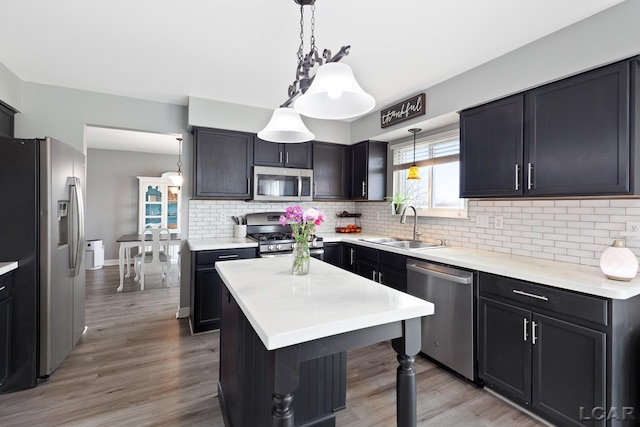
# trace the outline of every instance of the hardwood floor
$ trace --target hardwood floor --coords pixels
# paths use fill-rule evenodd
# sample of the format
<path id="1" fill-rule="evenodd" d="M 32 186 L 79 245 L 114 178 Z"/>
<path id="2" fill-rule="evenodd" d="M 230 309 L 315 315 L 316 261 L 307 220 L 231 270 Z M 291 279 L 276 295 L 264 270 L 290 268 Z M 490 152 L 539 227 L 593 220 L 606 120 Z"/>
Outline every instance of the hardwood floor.
<path id="1" fill-rule="evenodd" d="M 179 288 L 176 268 L 172 269 L 167 288 L 148 280 L 145 284 L 146 290 L 141 292 L 131 278 L 126 280 L 123 293 L 117 293 L 117 267 L 111 266 L 87 272 L 86 313 L 87 331 L 78 345 L 49 379 L 32 389 L 0 396 L 0 426 L 223 426 L 216 388 L 218 376 L 219 332 L 191 335 L 187 319 L 175 319 L 179 298 Z M 485 391 L 472 386 L 435 366 L 421 356 L 416 361 L 419 426 L 540 426 L 539 422 Z M 395 354 L 388 344 L 382 343 L 348 353 L 347 408 L 337 414 L 337 426 L 363 427 L 395 425 L 395 378 L 397 364 Z"/>

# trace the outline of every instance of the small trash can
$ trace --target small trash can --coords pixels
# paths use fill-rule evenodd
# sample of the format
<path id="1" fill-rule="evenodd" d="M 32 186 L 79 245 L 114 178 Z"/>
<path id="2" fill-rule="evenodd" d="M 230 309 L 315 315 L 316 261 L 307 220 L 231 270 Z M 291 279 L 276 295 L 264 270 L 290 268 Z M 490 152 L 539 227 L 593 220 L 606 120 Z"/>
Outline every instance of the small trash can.
<path id="1" fill-rule="evenodd" d="M 102 239 L 95 239 L 91 240 L 87 240 L 85 243 L 85 270 L 94 270 L 102 268 L 104 264 L 104 247 Z"/>

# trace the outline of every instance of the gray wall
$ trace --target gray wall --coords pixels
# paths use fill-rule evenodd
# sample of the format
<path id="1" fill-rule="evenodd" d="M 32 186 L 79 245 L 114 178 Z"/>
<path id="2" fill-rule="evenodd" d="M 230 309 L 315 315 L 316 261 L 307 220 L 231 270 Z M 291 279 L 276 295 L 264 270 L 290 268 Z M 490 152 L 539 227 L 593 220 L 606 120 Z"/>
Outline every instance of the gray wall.
<path id="1" fill-rule="evenodd" d="M 87 149 L 87 189 L 86 202 L 87 206 L 85 232 L 87 239 L 103 239 L 105 247 L 105 260 L 118 260 L 117 238 L 125 234 L 134 234 L 138 232 L 138 197 L 139 189 L 137 176 L 159 177 L 163 172 L 176 170 L 177 157 L 173 155 L 158 154 L 111 150 L 95 149 Z"/>
<path id="2" fill-rule="evenodd" d="M 640 26 L 637 21 L 640 16 L 640 0 L 627 0 L 609 9 L 531 43 L 459 75 L 424 90 L 426 97 L 426 119 L 435 122 L 460 110 L 517 92 L 588 69 L 640 53 Z M 379 119 L 379 109 L 385 106 L 378 106 L 376 111 L 353 122 L 351 128 L 351 142 L 369 139 L 378 139 L 389 141 L 389 133 L 400 127 L 403 133 L 424 119 L 414 119 L 391 129 L 380 130 Z M 413 94 L 398 94 L 398 100 L 404 99 Z M 432 129 L 428 124 L 421 123 L 418 127 Z M 452 118 L 457 121 L 456 114 Z"/>
<path id="3" fill-rule="evenodd" d="M 18 111 L 22 111 L 22 83 L 20 79 L 7 68 L 4 64 L 0 63 L 0 101 L 1 101 Z"/>

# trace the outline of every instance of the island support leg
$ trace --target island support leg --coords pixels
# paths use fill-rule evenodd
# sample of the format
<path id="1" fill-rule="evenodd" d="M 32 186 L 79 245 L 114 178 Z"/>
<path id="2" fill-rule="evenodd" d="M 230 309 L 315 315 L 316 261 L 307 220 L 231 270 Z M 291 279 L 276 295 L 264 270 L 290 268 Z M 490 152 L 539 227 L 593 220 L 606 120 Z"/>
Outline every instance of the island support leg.
<path id="1" fill-rule="evenodd" d="M 298 347 L 294 346 L 275 350 L 275 365 L 274 392 L 272 396 L 273 405 L 272 408 L 272 423 L 273 427 L 294 427 L 294 412 L 293 408 L 294 390 L 296 390 L 299 384 L 299 374 L 300 364 Z"/>
<path id="2" fill-rule="evenodd" d="M 397 358 L 399 365 L 397 372 L 397 427 L 415 427 L 417 424 L 416 375 L 414 366 L 415 356 L 420 350 L 421 346 L 421 318 L 416 318 L 403 321 L 403 337 L 392 340 L 392 346 L 398 355 Z"/>

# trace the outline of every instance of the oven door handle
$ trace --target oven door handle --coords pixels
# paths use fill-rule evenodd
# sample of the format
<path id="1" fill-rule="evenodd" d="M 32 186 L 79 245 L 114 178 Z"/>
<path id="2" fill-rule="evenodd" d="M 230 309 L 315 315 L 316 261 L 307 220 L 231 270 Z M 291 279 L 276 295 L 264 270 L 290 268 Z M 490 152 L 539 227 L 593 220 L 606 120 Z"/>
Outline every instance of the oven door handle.
<path id="1" fill-rule="evenodd" d="M 262 258 L 269 258 L 285 256 L 291 256 L 293 252 L 282 252 L 278 253 L 261 253 L 260 256 Z M 313 249 L 309 249 L 311 250 L 309 251 L 311 256 L 316 255 L 323 255 L 324 253 L 324 249 L 322 248 L 317 248 Z"/>

